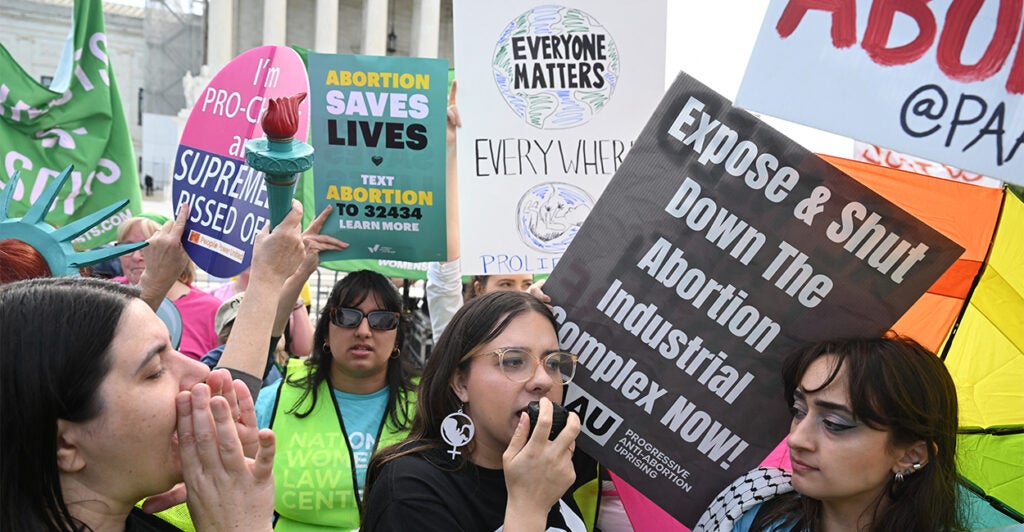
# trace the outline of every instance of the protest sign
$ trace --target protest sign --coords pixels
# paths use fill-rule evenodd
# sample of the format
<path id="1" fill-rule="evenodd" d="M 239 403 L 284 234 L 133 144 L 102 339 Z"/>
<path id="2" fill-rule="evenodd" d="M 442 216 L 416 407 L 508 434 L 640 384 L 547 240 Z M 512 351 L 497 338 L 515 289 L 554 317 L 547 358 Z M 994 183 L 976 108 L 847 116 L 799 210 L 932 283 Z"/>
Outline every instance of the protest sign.
<path id="1" fill-rule="evenodd" d="M 1022 13 L 1019 3 L 938 1 L 903 3 L 878 0 L 844 0 L 826 3 L 802 0 L 771 0 L 736 101 L 737 105 L 999 179 L 1024 185 L 1024 76 Z"/>
<path id="2" fill-rule="evenodd" d="M 267 100 L 308 92 L 308 83 L 303 63 L 296 52 L 284 46 L 264 46 L 247 51 L 230 62 L 214 76 L 197 99 L 185 127 L 175 161 L 172 201 L 176 213 L 183 203 L 190 203 L 191 211 L 183 237 L 184 248 L 199 268 L 217 277 L 231 277 L 249 268 L 255 238 L 269 219 L 267 191 L 263 173 L 248 166 L 245 161 L 244 145 L 247 140 L 264 136 L 260 122 Z M 296 139 L 306 138 L 309 125 L 309 98 L 301 103 Z"/>
<path id="3" fill-rule="evenodd" d="M 62 227 L 125 199 L 128 205 L 95 224 L 73 241 L 76 248 L 87 249 L 115 240 L 117 225 L 141 211 L 141 197 L 134 152 L 126 119 L 109 57 L 101 2 L 77 0 L 74 6 L 73 32 L 50 87 L 44 87 L 20 67 L 4 46 L 0 45 L 0 165 L 0 183 L 7 184 L 14 173 L 20 171 L 20 181 L 13 193 L 9 215 L 23 216 L 67 166 L 73 165 L 69 183 L 58 195 L 54 210 L 46 216 L 46 222 Z"/>
<path id="4" fill-rule="evenodd" d="M 999 180 L 963 170 L 946 164 L 938 163 L 909 155 L 875 145 L 861 142 L 854 142 L 854 159 L 882 166 L 954 181 L 992 188 L 1002 188 L 1003 183 Z"/>
<path id="5" fill-rule="evenodd" d="M 321 254 L 323 260 L 368 258 L 415 262 L 446 259 L 447 247 L 445 185 L 446 86 L 447 60 L 310 53 L 308 57 L 312 94 L 312 143 L 316 151 L 314 188 L 317 212 L 328 206 L 333 208 L 323 231 L 351 244 L 344 252 L 329 251 Z"/>
<path id="6" fill-rule="evenodd" d="M 580 447 L 687 526 L 692 526 L 716 493 L 767 456 L 788 431 L 789 415 L 783 399 L 779 367 L 782 357 L 804 342 L 834 337 L 882 334 L 959 256 L 963 248 L 685 74 L 679 75 L 544 288 L 553 300 L 561 347 L 580 355 L 578 370 L 563 402 L 582 416 Z"/>
<path id="7" fill-rule="evenodd" d="M 544 6 L 521 0 L 496 3 L 456 0 L 454 6 L 456 77 L 459 84 L 459 106 L 463 127 L 458 133 L 460 242 L 463 274 L 549 273 L 570 243 L 613 174 L 617 171 L 664 86 L 666 4 L 664 0 L 563 2 Z"/>

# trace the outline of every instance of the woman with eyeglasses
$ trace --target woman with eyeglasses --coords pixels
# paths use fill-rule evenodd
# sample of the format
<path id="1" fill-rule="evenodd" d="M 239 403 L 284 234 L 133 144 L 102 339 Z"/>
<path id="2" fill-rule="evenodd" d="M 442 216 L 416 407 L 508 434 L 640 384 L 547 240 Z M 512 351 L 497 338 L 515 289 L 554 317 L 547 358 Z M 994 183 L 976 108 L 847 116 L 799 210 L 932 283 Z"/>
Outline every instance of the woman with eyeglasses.
<path id="1" fill-rule="evenodd" d="M 261 391 L 256 406 L 258 426 L 272 428 L 277 436 L 278 446 L 274 467 L 276 530 L 307 529 L 314 525 L 327 529 L 350 530 L 358 528 L 366 468 L 375 449 L 400 441 L 407 435 L 413 414 L 415 395 L 411 375 L 400 352 L 402 308 L 401 297 L 389 279 L 375 272 L 365 270 L 348 274 L 335 285 L 315 327 L 312 355 L 306 360 L 294 359 L 289 362 L 283 379 Z"/>
<path id="2" fill-rule="evenodd" d="M 495 292 L 471 300 L 457 312 L 434 348 L 422 375 L 415 419 L 409 436 L 404 442 L 383 449 L 372 459 L 367 476 L 367 500 L 361 531 L 449 530 L 585 530 L 585 525 L 568 491 L 575 478 L 572 456 L 580 426 L 578 416 L 569 412 L 564 430 L 551 440 L 553 403 L 561 403 L 564 386 L 575 374 L 576 356 L 559 350 L 553 315 L 537 298 L 522 292 Z M 532 435 L 526 409 L 532 401 L 540 402 L 540 412 Z"/>

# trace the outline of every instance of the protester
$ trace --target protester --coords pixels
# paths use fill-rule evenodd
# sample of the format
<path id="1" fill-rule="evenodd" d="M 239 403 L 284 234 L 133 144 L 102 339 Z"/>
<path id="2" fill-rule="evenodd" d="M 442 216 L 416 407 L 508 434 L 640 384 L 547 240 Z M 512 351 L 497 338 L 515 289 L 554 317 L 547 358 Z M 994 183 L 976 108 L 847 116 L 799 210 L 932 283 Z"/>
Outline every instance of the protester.
<path id="1" fill-rule="evenodd" d="M 549 309 L 530 295 L 518 292 L 498 292 L 473 299 L 458 311 L 437 344 L 424 370 L 413 426 L 407 441 L 381 450 L 371 462 L 367 477 L 367 503 L 362 530 L 369 532 L 380 530 L 558 530 L 581 531 L 586 528 L 567 492 L 575 478 L 571 457 L 580 428 L 578 416 L 569 412 L 566 426 L 554 440 L 547 439 L 552 425 L 552 403 L 561 403 L 563 384 L 570 381 L 575 371 L 576 356 L 559 350 L 553 317 Z M 533 436 L 528 438 L 529 420 L 524 411 L 531 401 L 540 401 L 540 412 Z"/>
<path id="2" fill-rule="evenodd" d="M 953 531 L 1013 524 L 1010 518 L 992 520 L 978 511 L 987 504 L 965 488 L 956 471 L 957 396 L 954 384 L 942 360 L 909 338 L 891 334 L 885 337 L 832 340 L 814 344 L 789 356 L 783 366 L 784 395 L 792 408 L 793 418 L 787 442 L 792 463 L 792 491 L 788 491 L 788 475 L 759 471 L 750 476 L 760 478 L 749 485 L 762 485 L 772 476 L 774 498 L 762 493 L 744 513 L 730 529 L 731 520 L 723 516 L 736 514 L 722 510 L 734 496 L 743 499 L 743 481 L 724 491 L 698 525 L 696 530 L 730 530 L 739 531 L 864 530 Z"/>
<path id="3" fill-rule="evenodd" d="M 2 239 L 0 243 L 0 284 L 38 277 L 47 277 L 51 275 L 50 269 L 43 256 L 29 244 L 15 239 Z"/>
<path id="4" fill-rule="evenodd" d="M 289 362 L 283 379 L 261 391 L 256 407 L 259 426 L 272 428 L 279 437 L 278 459 L 274 464 L 276 529 L 287 530 L 313 525 L 348 530 L 359 527 L 366 468 L 374 449 L 399 441 L 407 435 L 413 413 L 415 395 L 413 383 L 401 351 L 402 340 L 399 326 L 402 315 L 401 297 L 389 279 L 377 273 L 364 270 L 348 274 L 335 285 L 320 315 L 315 331 L 313 352 L 308 360 L 294 359 Z M 303 501 L 322 501 L 314 506 Z"/>
<path id="5" fill-rule="evenodd" d="M 285 345 L 284 350 L 293 356 L 305 357 L 311 354 L 313 329 L 306 301 L 300 297 L 295 300 L 295 304 L 291 309 L 284 331 Z M 246 290 L 250 277 L 250 270 L 246 269 L 233 279 L 226 282 L 208 292 L 223 303 Z M 215 327 L 216 332 L 221 335 L 220 327 Z M 304 285 L 304 292 L 308 292 L 308 288 Z"/>
<path id="6" fill-rule="evenodd" d="M 197 528 L 221 531 L 233 525 L 246 530 L 269 529 L 272 494 L 271 471 L 275 440 L 269 431 L 259 432 L 255 462 L 243 457 L 243 446 L 257 443 L 237 433 L 233 419 L 254 417 L 248 389 L 221 370 L 211 374 L 208 368 L 171 348 L 167 329 L 131 287 L 97 279 L 79 278 L 39 278 L 0 286 L 0 337 L 4 338 L 0 376 L 0 447 L 0 476 L 1 529 L 6 531 L 67 530 L 177 530 L 168 524 L 135 508 L 135 504 L 146 496 L 167 490 L 184 477 L 188 490 L 188 505 Z"/>
<path id="7" fill-rule="evenodd" d="M 449 262 L 432 262 L 428 264 L 426 286 L 425 290 L 432 331 L 435 339 L 439 338 L 452 317 L 464 303 L 465 300 L 495 291 L 528 291 L 534 282 L 534 275 L 527 274 L 475 275 L 469 285 L 469 298 L 464 296 L 460 261 L 457 259 Z"/>
<path id="8" fill-rule="evenodd" d="M 273 318 L 261 308 L 276 306 L 283 282 L 304 258 L 299 232 L 301 205 L 293 201 L 293 209 L 272 235 L 265 228 L 257 237 L 253 255 L 253 278 L 234 325 L 237 334 L 229 341 L 220 365 L 230 371 L 214 371 L 192 362 L 171 347 L 167 329 L 153 313 L 152 303 L 138 299 L 138 289 L 95 279 L 67 278 L 32 280 L 0 286 L 0 337 L 5 338 L 0 376 L 0 449 L 0 485 L 19 488 L 0 490 L 0 530 L 177 530 L 167 523 L 131 507 L 150 494 L 144 505 L 146 512 L 159 511 L 188 500 L 190 512 L 173 509 L 160 515 L 164 519 L 187 518 L 181 529 L 265 529 L 270 520 L 272 436 L 258 435 L 252 393 L 257 389 L 267 350 L 259 339 L 269 336 Z M 165 275 L 165 270 L 178 270 L 187 259 L 179 243 L 189 208 L 185 205 L 174 222 L 169 222 L 149 240 L 147 257 L 160 257 L 141 281 L 143 290 L 156 295 L 178 275 Z M 61 323 L 59 334 L 39 328 L 51 323 Z M 189 487 L 179 484 L 167 489 L 183 476 Z M 174 430 L 176 401 L 178 413 L 176 436 Z M 258 457 L 255 463 L 241 456 Z"/>
<path id="9" fill-rule="evenodd" d="M 180 313 L 182 321 L 182 336 L 179 348 L 181 352 L 197 360 L 218 345 L 216 332 L 214 328 L 214 317 L 220 304 L 219 300 L 192 285 L 196 274 L 195 265 L 188 259 L 180 271 L 176 280 L 166 292 L 166 297 L 171 300 Z M 117 228 L 118 243 L 133 243 L 147 240 L 160 230 L 160 225 L 151 219 L 144 217 L 134 217 L 128 219 Z M 115 278 L 116 281 L 134 285 L 139 284 L 146 270 L 147 263 L 142 250 L 120 256 L 124 276 Z"/>

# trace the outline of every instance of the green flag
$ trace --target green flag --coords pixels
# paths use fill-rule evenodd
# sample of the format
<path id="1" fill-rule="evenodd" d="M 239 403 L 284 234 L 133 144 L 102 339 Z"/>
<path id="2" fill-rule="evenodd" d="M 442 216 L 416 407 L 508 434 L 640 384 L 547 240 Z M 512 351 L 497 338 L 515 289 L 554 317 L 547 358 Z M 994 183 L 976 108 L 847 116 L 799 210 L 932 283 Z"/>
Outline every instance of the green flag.
<path id="1" fill-rule="evenodd" d="M 86 249 L 115 240 L 117 225 L 135 213 L 141 212 L 141 199 L 134 152 L 126 119 L 108 55 L 101 0 L 75 0 L 73 29 L 50 89 L 42 86 L 15 61 L 6 48 L 0 45 L 0 167 L 0 184 L 6 186 L 15 171 L 20 171 L 21 182 L 14 191 L 10 216 L 22 216 L 46 188 L 69 164 L 74 166 L 71 177 L 60 192 L 53 210 L 45 220 L 60 227 L 126 198 L 129 204 L 96 225 L 74 241 L 77 248 Z"/>

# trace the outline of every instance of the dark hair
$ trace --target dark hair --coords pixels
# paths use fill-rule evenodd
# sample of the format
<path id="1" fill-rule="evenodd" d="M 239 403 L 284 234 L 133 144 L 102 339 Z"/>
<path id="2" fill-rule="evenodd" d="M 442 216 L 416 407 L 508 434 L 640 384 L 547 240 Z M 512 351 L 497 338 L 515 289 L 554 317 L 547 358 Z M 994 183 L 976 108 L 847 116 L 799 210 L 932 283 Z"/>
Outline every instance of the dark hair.
<path id="1" fill-rule="evenodd" d="M 557 324 L 549 308 L 532 295 L 522 292 L 500 291 L 482 295 L 467 302 L 453 317 L 436 343 L 422 375 L 416 407 L 416 414 L 408 437 L 401 443 L 384 448 L 373 456 L 367 470 L 365 493 L 369 494 L 373 481 L 386 463 L 401 456 L 439 447 L 443 444 L 440 432 L 441 421 L 448 415 L 457 410 L 462 404 L 450 386 L 457 370 L 468 373 L 471 362 L 466 356 L 501 334 L 516 317 L 528 312 L 536 312 L 549 320 L 553 328 L 557 331 Z"/>
<path id="2" fill-rule="evenodd" d="M 912 339 L 891 333 L 881 338 L 860 338 L 829 340 L 813 344 L 790 355 L 783 365 L 784 394 L 790 405 L 794 403 L 794 393 L 811 364 L 821 356 L 832 355 L 837 359 L 828 378 L 817 390 L 823 389 L 833 382 L 844 367 L 853 413 L 856 418 L 874 429 L 891 431 L 891 444 L 902 445 L 924 440 L 928 455 L 927 466 L 909 476 L 900 484 L 891 478 L 881 498 L 888 498 L 888 504 L 874 506 L 871 530 L 964 530 L 958 504 L 958 478 L 955 460 L 958 404 L 954 383 L 942 360 Z M 781 519 L 796 529 L 821 529 L 821 502 L 792 492 L 766 502 L 757 517 L 751 530 L 768 530 L 772 523 Z"/>
<path id="3" fill-rule="evenodd" d="M 2 239 L 0 243 L 0 284 L 8 283 L 20 280 L 51 276 L 50 268 L 43 256 L 33 246 L 20 240 L 14 239 Z"/>
<path id="4" fill-rule="evenodd" d="M 124 309 L 137 294 L 134 288 L 104 280 L 84 278 L 38 278 L 0 286 L 0 337 L 3 347 L 0 351 L 0 453 L 0 505 L 0 529 L 7 531 L 61 530 L 66 531 L 88 529 L 72 516 L 63 498 L 57 461 L 57 419 L 79 423 L 95 418 L 104 409 L 98 391 L 111 366 L 109 347 Z"/>
<path id="5" fill-rule="evenodd" d="M 386 310 L 399 312 L 405 321 L 401 296 L 389 279 L 368 269 L 350 273 L 336 283 L 326 303 L 320 313 L 314 333 L 312 354 L 306 362 L 310 370 L 307 376 L 301 379 L 288 382 L 305 388 L 303 393 L 289 411 L 300 418 L 308 416 L 315 408 L 320 384 L 329 379 L 334 357 L 327 346 L 331 321 L 331 312 L 338 307 L 356 307 L 368 298 L 377 298 Z M 406 428 L 410 422 L 407 413 L 409 399 L 406 392 L 414 388 L 412 380 L 413 372 L 410 362 L 400 352 L 400 356 L 389 359 L 385 377 L 388 393 L 387 411 L 393 425 L 400 430 Z M 395 348 L 400 349 L 403 344 L 404 328 L 400 325 L 397 330 Z M 300 406 L 310 397 L 306 410 L 300 411 Z"/>

